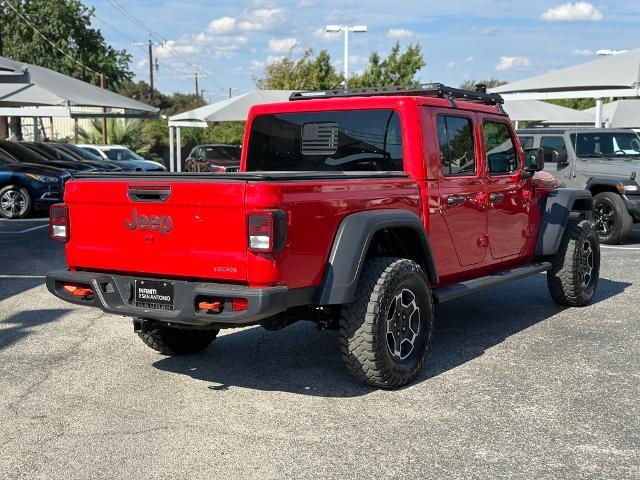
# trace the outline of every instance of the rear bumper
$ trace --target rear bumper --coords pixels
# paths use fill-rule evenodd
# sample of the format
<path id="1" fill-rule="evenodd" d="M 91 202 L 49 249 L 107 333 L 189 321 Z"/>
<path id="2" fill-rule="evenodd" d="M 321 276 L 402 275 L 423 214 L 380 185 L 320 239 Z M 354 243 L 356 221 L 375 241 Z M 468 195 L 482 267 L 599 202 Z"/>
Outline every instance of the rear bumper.
<path id="1" fill-rule="evenodd" d="M 284 311 L 291 307 L 312 303 L 314 289 L 305 289 L 289 290 L 285 287 L 253 288 L 236 285 L 169 280 L 174 283 L 174 310 L 152 309 L 136 306 L 133 301 L 133 289 L 134 281 L 143 277 L 85 272 L 73 272 L 62 270 L 50 272 L 46 277 L 46 284 L 49 291 L 59 298 L 72 303 L 100 308 L 106 312 L 126 316 L 146 318 L 162 322 L 188 324 L 194 326 L 208 326 L 231 327 L 251 324 Z M 247 299 L 248 307 L 246 311 L 234 312 L 227 303 L 220 313 L 201 313 L 196 306 L 196 299 L 201 296 L 224 299 L 239 298 Z M 94 293 L 91 297 L 84 298 L 75 296 L 65 290 L 63 285 L 69 283 L 90 286 Z"/>

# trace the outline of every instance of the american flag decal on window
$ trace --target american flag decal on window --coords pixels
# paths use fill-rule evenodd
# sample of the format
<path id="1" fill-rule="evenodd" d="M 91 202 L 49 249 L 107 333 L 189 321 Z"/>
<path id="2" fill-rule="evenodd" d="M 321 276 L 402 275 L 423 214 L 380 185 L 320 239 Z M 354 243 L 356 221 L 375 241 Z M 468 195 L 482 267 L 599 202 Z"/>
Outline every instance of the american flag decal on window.
<path id="1" fill-rule="evenodd" d="M 302 155 L 328 155 L 336 153 L 338 145 L 338 124 L 334 122 L 322 122 L 320 123 L 307 123 L 303 125 L 302 132 Z"/>

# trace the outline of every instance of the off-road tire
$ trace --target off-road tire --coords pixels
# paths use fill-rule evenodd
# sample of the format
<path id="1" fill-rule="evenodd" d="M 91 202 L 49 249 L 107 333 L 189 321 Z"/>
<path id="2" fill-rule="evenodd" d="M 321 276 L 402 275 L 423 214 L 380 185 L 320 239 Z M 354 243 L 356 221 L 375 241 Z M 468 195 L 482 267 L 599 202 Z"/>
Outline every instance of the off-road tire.
<path id="1" fill-rule="evenodd" d="M 27 217 L 33 208 L 33 203 L 28 190 L 22 187 L 14 185 L 10 185 L 0 189 L 0 218 L 14 219 Z M 3 208 L 5 201 L 10 201 L 10 195 L 19 198 L 22 206 L 19 211 L 13 211 Z"/>
<path id="2" fill-rule="evenodd" d="M 602 244 L 619 244 L 625 241 L 631 231 L 633 224 L 633 219 L 629 213 L 623 200 L 620 195 L 612 192 L 601 192 L 595 196 L 593 201 L 594 207 L 594 214 L 596 218 L 596 222 L 600 222 L 598 212 L 603 210 L 611 213 L 610 219 L 613 224 L 608 232 L 603 232 L 597 227 L 597 233 Z"/>
<path id="3" fill-rule="evenodd" d="M 596 291 L 599 277 L 600 263 L 600 255 L 599 240 L 591 221 L 569 218 L 558 252 L 551 259 L 552 267 L 547 273 L 547 280 L 549 291 L 554 301 L 560 305 L 578 307 L 588 305 Z M 590 270 L 589 279 L 584 275 Z M 591 256 L 589 261 L 589 251 Z"/>
<path id="4" fill-rule="evenodd" d="M 432 296 L 427 278 L 422 268 L 412 260 L 392 257 L 368 259 L 363 268 L 356 291 L 354 301 L 341 309 L 339 336 L 342 358 L 347 368 L 356 379 L 371 386 L 390 389 L 399 387 L 412 381 L 423 368 L 432 334 L 434 321 Z M 413 305 L 419 308 L 419 325 L 410 354 L 402 361 L 391 352 L 393 337 L 389 341 L 388 317 L 398 300 L 398 291 L 402 297 L 408 289 L 413 296 Z"/>
<path id="5" fill-rule="evenodd" d="M 219 330 L 182 329 L 178 328 L 159 326 L 155 326 L 144 332 L 138 332 L 139 338 L 149 347 L 167 356 L 180 355 L 186 355 L 196 353 L 205 349 L 215 340 Z"/>

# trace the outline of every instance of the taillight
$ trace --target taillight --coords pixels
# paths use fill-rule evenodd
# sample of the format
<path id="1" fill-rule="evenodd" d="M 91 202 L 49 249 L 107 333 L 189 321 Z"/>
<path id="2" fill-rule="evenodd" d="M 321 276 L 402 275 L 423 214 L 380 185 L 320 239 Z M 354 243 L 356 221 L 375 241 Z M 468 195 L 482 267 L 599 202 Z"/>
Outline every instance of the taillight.
<path id="1" fill-rule="evenodd" d="M 286 212 L 279 210 L 269 210 L 271 211 L 253 212 L 248 214 L 248 247 L 250 251 L 271 253 L 276 252 L 282 249 L 286 242 L 287 217 Z"/>
<path id="2" fill-rule="evenodd" d="M 69 239 L 69 226 L 68 207 L 64 204 L 55 204 L 50 207 L 50 235 L 52 239 L 67 242 Z"/>

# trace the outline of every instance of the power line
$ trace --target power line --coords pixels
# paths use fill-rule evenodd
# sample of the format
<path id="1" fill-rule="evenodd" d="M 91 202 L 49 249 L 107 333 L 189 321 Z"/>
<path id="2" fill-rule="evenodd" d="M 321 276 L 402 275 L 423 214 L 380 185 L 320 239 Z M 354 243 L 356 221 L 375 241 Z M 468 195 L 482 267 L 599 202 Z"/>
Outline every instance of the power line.
<path id="1" fill-rule="evenodd" d="M 202 70 L 187 60 L 173 47 L 168 39 L 155 31 L 137 18 L 116 0 L 107 0 L 116 10 L 136 25 L 144 30 L 149 32 L 154 35 L 166 45 L 164 45 L 173 57 L 179 60 L 191 69 L 196 70 Z M 220 84 L 213 79 L 208 79 L 211 77 L 207 77 L 205 80 L 212 84 L 215 87 L 220 89 L 224 88 Z"/>
<path id="2" fill-rule="evenodd" d="M 43 39 L 53 48 L 66 57 L 83 68 L 97 75 L 100 75 L 100 73 L 88 67 L 72 56 L 57 46 L 52 42 L 42 33 L 26 18 L 20 12 L 9 0 L 6 0 L 6 4 L 30 27 Z"/>

